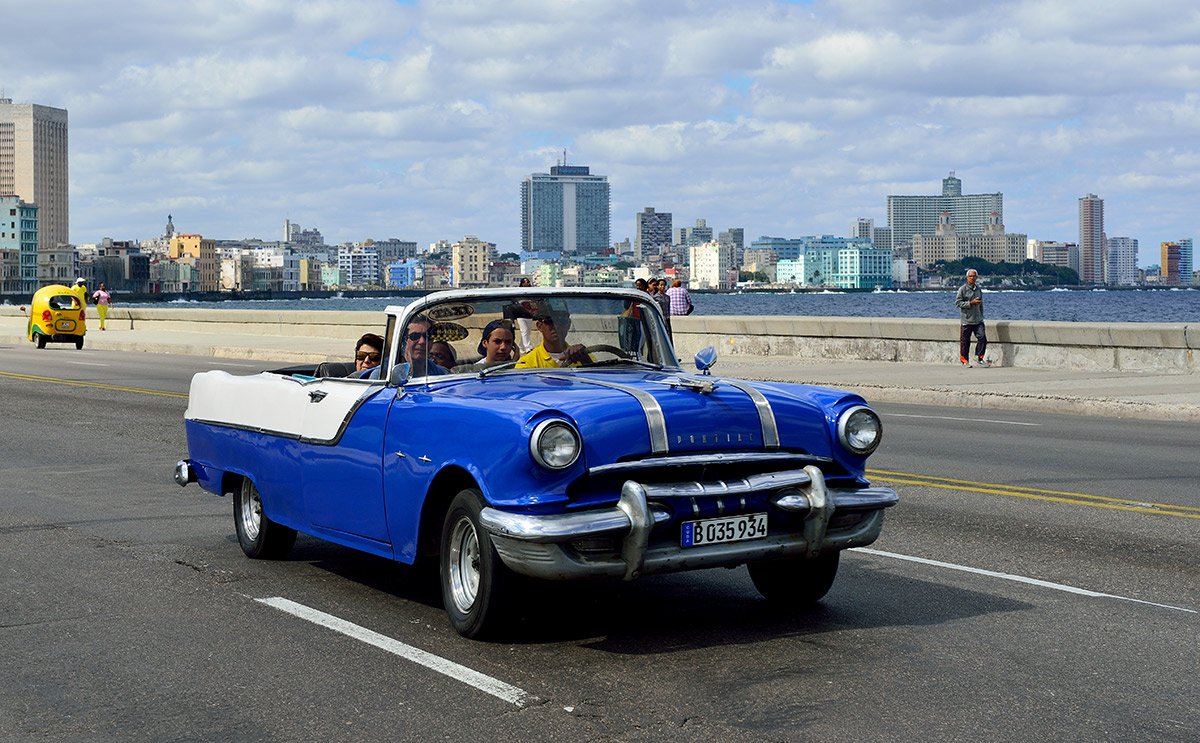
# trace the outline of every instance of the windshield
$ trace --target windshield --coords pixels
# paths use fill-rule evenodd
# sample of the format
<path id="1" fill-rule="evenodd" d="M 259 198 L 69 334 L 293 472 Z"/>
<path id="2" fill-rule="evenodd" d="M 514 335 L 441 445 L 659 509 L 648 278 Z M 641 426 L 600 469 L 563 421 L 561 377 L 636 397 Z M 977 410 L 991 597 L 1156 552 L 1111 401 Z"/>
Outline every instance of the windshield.
<path id="1" fill-rule="evenodd" d="M 449 373 L 490 373 L 508 368 L 518 371 L 549 368 L 622 367 L 679 368 L 656 310 L 651 307 L 651 300 L 625 296 L 538 293 L 524 296 L 519 294 L 436 301 L 407 318 L 405 327 L 399 336 L 398 363 L 409 363 L 411 377 Z"/>

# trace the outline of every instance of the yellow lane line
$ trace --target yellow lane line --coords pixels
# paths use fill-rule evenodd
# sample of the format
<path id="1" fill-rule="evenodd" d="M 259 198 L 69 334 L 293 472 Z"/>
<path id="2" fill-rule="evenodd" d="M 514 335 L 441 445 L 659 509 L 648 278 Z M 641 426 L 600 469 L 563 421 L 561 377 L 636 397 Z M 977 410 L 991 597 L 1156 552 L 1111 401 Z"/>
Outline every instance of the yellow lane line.
<path id="1" fill-rule="evenodd" d="M 129 387 L 101 383 L 62 379 L 0 371 L 0 377 L 26 381 L 42 382 L 47 383 L 107 390 L 187 399 L 189 394 L 141 388 Z"/>
<path id="2" fill-rule="evenodd" d="M 968 481 L 934 477 L 882 470 L 870 470 L 866 471 L 874 480 L 895 484 L 906 484 L 932 488 L 1000 495 L 1050 502 L 1195 519 L 1200 519 L 1200 508 L 1139 501 L 1063 491 L 1045 490 L 1004 485 L 984 486 Z"/>

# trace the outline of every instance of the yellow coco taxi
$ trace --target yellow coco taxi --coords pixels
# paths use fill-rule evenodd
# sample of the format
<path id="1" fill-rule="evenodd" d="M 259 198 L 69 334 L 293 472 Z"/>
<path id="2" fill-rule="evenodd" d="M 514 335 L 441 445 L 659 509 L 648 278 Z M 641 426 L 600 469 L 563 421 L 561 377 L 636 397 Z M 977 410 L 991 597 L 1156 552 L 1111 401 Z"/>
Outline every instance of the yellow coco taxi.
<path id="1" fill-rule="evenodd" d="M 38 348 L 44 348 L 48 342 L 63 343 L 74 343 L 77 349 L 82 349 L 86 332 L 86 319 L 84 305 L 78 294 L 65 285 L 48 285 L 38 290 L 33 296 L 30 308 L 27 335 L 28 340 L 35 342 Z"/>

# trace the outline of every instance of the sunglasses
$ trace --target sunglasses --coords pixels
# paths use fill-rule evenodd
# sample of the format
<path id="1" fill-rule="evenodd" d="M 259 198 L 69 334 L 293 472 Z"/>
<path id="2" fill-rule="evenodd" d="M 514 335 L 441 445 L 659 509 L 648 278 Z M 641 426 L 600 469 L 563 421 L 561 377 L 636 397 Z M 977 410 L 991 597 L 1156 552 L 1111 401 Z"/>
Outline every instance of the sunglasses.
<path id="1" fill-rule="evenodd" d="M 405 337 L 410 341 L 414 342 L 427 337 L 427 332 L 409 332 Z"/>
<path id="2" fill-rule="evenodd" d="M 362 351 L 356 353 L 355 358 L 360 361 L 365 360 L 369 360 L 373 362 L 378 362 L 380 359 L 380 353 L 366 352 L 360 352 Z"/>

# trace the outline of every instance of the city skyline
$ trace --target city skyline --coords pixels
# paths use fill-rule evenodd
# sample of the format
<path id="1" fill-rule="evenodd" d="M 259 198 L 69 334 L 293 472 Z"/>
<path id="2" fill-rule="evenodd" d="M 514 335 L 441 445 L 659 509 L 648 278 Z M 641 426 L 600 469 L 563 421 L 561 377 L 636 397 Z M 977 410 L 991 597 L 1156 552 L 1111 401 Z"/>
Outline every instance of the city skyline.
<path id="1" fill-rule="evenodd" d="M 474 233 L 510 252 L 521 244 L 517 183 L 559 161 L 585 164 L 611 181 L 613 241 L 634 237 L 636 214 L 648 205 L 673 214 L 676 224 L 742 225 L 750 236 L 840 235 L 859 216 L 886 225 L 886 196 L 937 194 L 940 179 L 953 170 L 972 193 L 1003 193 L 1006 228 L 1042 240 L 1076 241 L 1078 200 L 1091 192 L 1105 201 L 1105 234 L 1139 239 L 1139 266 L 1157 263 L 1160 243 L 1193 237 L 1200 222 L 1193 204 L 1200 178 L 1196 131 L 1200 126 L 1200 15 L 1191 4 L 1010 3 L 980 8 L 933 3 L 733 2 L 571 4 L 528 2 L 504 5 L 360 2 L 177 7 L 135 2 L 111 8 L 54 0 L 6 10 L 6 22 L 38 32 L 14 34 L 0 50 L 2 96 L 71 112 L 71 241 L 152 238 L 168 212 L 189 229 L 224 239 L 274 236 L 282 218 L 321 229 L 331 243 L 394 237 L 425 243 Z"/>

